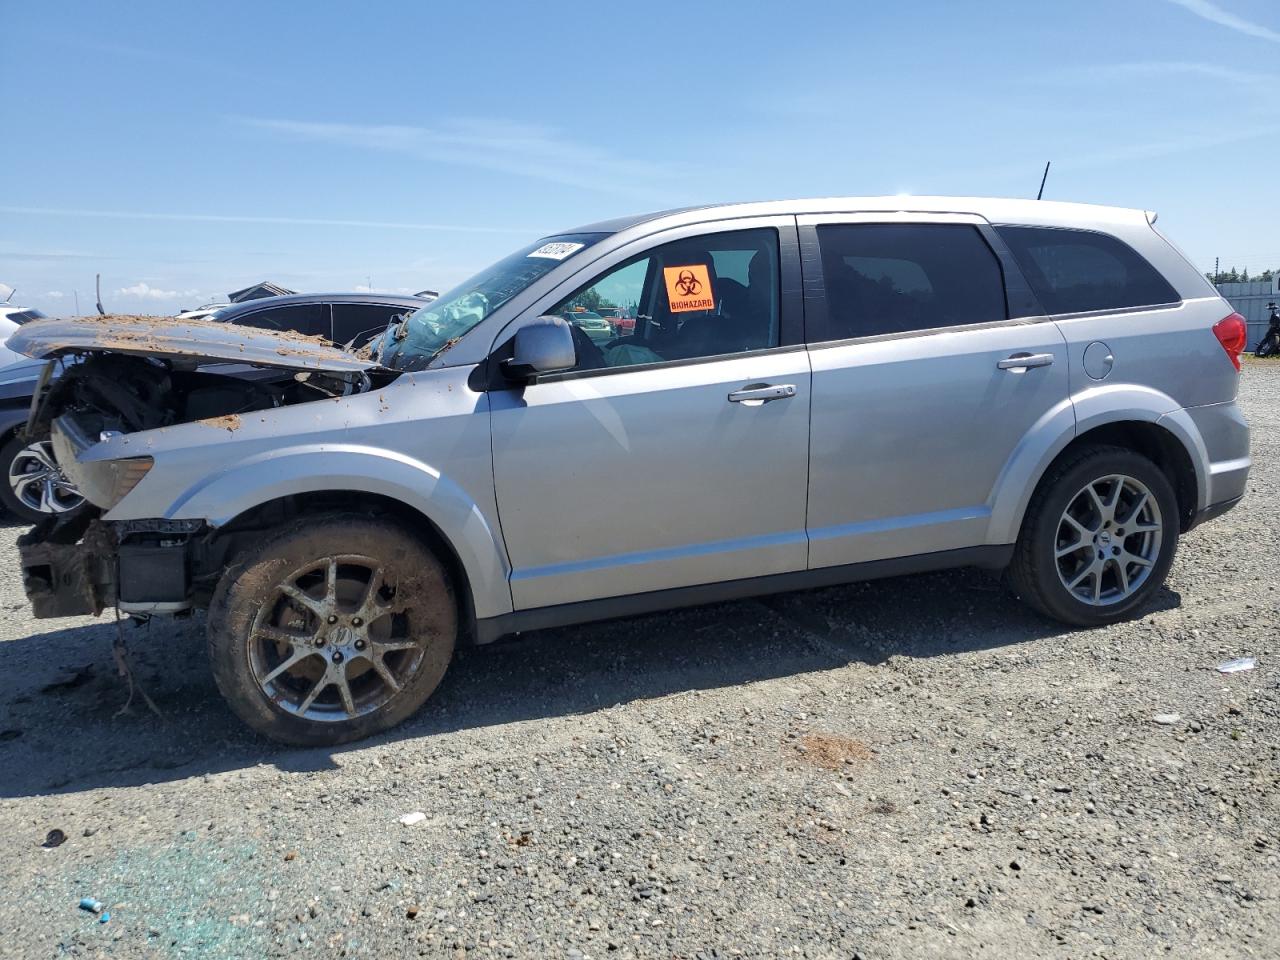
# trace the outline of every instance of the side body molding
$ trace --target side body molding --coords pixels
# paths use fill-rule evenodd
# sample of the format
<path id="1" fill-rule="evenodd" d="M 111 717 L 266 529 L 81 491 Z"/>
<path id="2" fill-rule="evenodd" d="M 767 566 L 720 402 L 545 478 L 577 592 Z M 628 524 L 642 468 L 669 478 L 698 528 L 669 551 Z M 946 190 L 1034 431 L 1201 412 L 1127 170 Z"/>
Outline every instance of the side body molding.
<path id="1" fill-rule="evenodd" d="M 218 528 L 246 511 L 269 501 L 294 494 L 342 491 L 377 494 L 402 502 L 428 518 L 455 550 L 470 582 L 477 617 L 490 617 L 512 612 L 505 551 L 499 532 L 464 488 L 427 463 L 385 449 L 355 445 L 326 443 L 262 452 L 198 481 L 174 501 L 164 517 L 174 519 L 199 518 Z"/>

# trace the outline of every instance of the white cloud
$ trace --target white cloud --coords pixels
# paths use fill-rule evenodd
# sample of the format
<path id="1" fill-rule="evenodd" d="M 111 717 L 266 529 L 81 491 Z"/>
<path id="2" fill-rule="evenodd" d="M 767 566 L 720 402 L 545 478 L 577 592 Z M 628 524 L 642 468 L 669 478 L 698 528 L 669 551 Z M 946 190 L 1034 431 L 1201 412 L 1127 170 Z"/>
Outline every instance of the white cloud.
<path id="1" fill-rule="evenodd" d="M 45 298 L 56 299 L 60 299 L 67 296 L 63 291 L 49 291 L 44 294 Z"/>
<path id="2" fill-rule="evenodd" d="M 1172 76 L 1196 76 L 1248 86 L 1264 87 L 1268 92 L 1275 90 L 1280 83 L 1280 76 L 1236 69 L 1217 64 L 1187 61 L 1139 61 L 1133 62 L 1077 66 L 1064 68 L 1053 73 L 1052 78 L 1072 83 L 1090 82 L 1099 83 L 1109 83 L 1119 79 L 1150 77 L 1161 78 Z"/>
<path id="3" fill-rule="evenodd" d="M 1185 9 L 1203 19 L 1231 29 L 1240 33 L 1280 44 L 1280 31 L 1250 21 L 1231 13 L 1209 0 L 1168 0 L 1172 3 Z"/>
<path id="4" fill-rule="evenodd" d="M 1110 146 L 1099 151 L 1071 154 L 1054 158 L 1054 169 L 1084 169 L 1105 167 L 1120 164 L 1133 166 L 1142 161 L 1226 146 L 1280 134 L 1280 125 L 1272 124 L 1232 133 L 1199 133 L 1157 141 L 1133 142 Z M 1003 164 L 973 171 L 967 175 L 992 176 L 1011 176 L 1025 173 L 1029 162 L 1025 160 L 1017 164 Z"/>
<path id="5" fill-rule="evenodd" d="M 133 285 L 118 289 L 115 295 L 151 300 L 170 300 L 198 296 L 199 290 L 188 290 L 184 291 L 168 290 L 152 287 L 146 283 L 141 281 Z"/>
<path id="6" fill-rule="evenodd" d="M 0 206 L 0 213 L 36 216 L 55 216 L 155 221 L 254 224 L 294 226 L 325 226 L 490 234 L 518 234 L 528 236 L 539 236 L 540 228 L 528 228 L 425 223 L 240 215 L 193 214 L 177 212 L 123 211 L 7 206 Z M 71 255 L 41 254 L 38 259 L 66 258 Z M 74 255 L 80 259 L 118 259 L 83 255 Z M 34 259 L 31 257 L 5 253 L 5 258 Z"/>
<path id="7" fill-rule="evenodd" d="M 337 144 L 350 147 L 403 153 L 440 162 L 487 169 L 578 187 L 623 194 L 650 193 L 688 174 L 687 168 L 677 164 L 633 158 L 608 149 L 574 141 L 557 129 L 502 120 L 467 118 L 445 121 L 434 127 L 392 124 L 374 125 L 237 117 L 236 122 L 299 140 Z"/>

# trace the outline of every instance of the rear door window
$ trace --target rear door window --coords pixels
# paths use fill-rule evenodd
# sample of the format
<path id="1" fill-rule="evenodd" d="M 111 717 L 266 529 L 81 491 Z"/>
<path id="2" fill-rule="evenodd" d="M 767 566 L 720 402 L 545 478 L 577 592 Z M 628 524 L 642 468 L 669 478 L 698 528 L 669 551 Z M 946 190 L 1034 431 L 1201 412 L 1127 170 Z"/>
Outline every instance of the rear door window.
<path id="1" fill-rule="evenodd" d="M 1057 228 L 1002 226 L 997 229 L 1047 313 L 1060 314 L 1151 306 L 1180 302 L 1178 294 L 1156 269 L 1128 245 L 1109 235 L 1091 231 Z"/>
<path id="2" fill-rule="evenodd" d="M 817 226 L 826 296 L 826 322 L 812 339 L 833 340 L 902 333 L 1004 320 L 1008 316 L 1002 271 L 996 256 L 975 227 L 963 224 L 830 224 Z"/>
<path id="3" fill-rule="evenodd" d="M 384 330 L 392 318 L 413 312 L 414 308 L 387 304 L 334 303 L 332 307 L 333 313 L 333 340 L 338 344 L 345 344 L 353 342 L 356 347 L 361 346 L 374 336 Z"/>
<path id="4" fill-rule="evenodd" d="M 296 304 L 259 310 L 233 320 L 237 324 L 267 329 L 293 331 L 307 335 L 320 335 L 330 338 L 329 311 L 329 304 Z"/>

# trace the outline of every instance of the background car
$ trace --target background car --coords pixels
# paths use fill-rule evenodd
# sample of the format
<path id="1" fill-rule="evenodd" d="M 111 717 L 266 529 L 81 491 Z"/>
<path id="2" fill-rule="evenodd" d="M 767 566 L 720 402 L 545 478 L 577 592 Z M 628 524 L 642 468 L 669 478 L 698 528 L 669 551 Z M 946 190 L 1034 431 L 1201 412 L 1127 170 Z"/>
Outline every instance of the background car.
<path id="1" fill-rule="evenodd" d="M 594 342 L 599 344 L 606 343 L 616 337 L 613 323 L 598 313 L 580 308 L 563 312 L 564 319 L 581 329 Z"/>
<path id="2" fill-rule="evenodd" d="M 174 319 L 185 320 L 206 319 L 212 317 L 217 312 L 226 308 L 231 305 L 227 301 L 205 304 L 199 307 L 177 313 Z"/>
<path id="3" fill-rule="evenodd" d="M 627 314 L 627 308 L 621 307 L 599 307 L 598 312 L 612 324 L 615 336 L 619 337 L 635 333 L 636 318 Z"/>
<path id="4" fill-rule="evenodd" d="M 44 366 L 0 346 L 0 363 L 9 358 L 10 364 L 0 369 L 0 467 L 4 472 L 4 483 L 0 485 L 0 504 L 13 516 L 30 523 L 80 508 L 84 500 L 74 486 L 66 480 L 53 457 L 47 438 L 25 438 L 23 433 L 36 383 Z M 340 344 L 362 345 L 386 327 L 392 318 L 412 312 L 430 301 L 422 297 L 398 295 L 329 293 L 268 297 L 225 306 L 207 317 L 196 318 L 189 312 L 184 319 L 201 319 L 322 336 Z M 0 308 L 0 344 L 25 321 L 44 317 L 39 311 L 20 308 Z"/>
<path id="5" fill-rule="evenodd" d="M 3 344 L 18 328 L 23 323 L 36 319 L 42 319 L 46 316 L 38 310 L 4 304 L 0 304 L 0 367 L 24 361 L 28 359 L 7 349 Z"/>
<path id="6" fill-rule="evenodd" d="M 392 318 L 417 310 L 431 300 L 420 296 L 362 293 L 317 293 L 262 298 L 227 306 L 210 317 L 213 321 L 234 323 L 266 329 L 289 330 L 308 335 L 320 335 L 338 344 L 349 344 L 359 347 L 384 330 Z"/>

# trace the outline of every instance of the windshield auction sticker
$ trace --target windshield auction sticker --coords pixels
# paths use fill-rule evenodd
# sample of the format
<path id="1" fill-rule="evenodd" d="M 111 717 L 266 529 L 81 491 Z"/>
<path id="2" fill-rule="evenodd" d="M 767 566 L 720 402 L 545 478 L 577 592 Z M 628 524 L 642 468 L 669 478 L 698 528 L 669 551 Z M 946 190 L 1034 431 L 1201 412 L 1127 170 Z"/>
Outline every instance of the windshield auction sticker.
<path id="1" fill-rule="evenodd" d="M 545 244 L 527 255 L 528 258 L 539 258 L 557 260 L 563 260 L 584 247 L 584 243 L 570 242 L 551 242 Z"/>
<path id="2" fill-rule="evenodd" d="M 702 264 L 685 266 L 664 267 L 664 277 L 671 313 L 716 309 L 707 265 Z"/>

